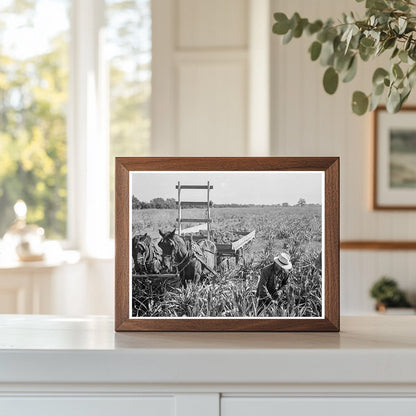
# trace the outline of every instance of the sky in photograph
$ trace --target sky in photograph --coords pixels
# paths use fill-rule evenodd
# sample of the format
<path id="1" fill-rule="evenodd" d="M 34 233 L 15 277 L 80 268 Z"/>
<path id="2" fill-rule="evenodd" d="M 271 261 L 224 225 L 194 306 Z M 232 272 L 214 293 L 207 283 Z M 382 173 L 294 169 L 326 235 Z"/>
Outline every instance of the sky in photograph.
<path id="1" fill-rule="evenodd" d="M 263 204 L 267 205 L 280 204 L 286 202 L 292 205 L 297 203 L 300 198 L 304 198 L 307 203 L 322 203 L 324 172 L 132 172 L 131 177 L 131 188 L 132 194 L 141 201 L 147 202 L 156 197 L 177 199 L 176 186 L 179 180 L 182 185 L 206 185 L 208 180 L 213 187 L 210 194 L 210 199 L 216 204 Z M 181 199 L 188 201 L 204 201 L 206 197 L 206 190 L 181 190 Z"/>

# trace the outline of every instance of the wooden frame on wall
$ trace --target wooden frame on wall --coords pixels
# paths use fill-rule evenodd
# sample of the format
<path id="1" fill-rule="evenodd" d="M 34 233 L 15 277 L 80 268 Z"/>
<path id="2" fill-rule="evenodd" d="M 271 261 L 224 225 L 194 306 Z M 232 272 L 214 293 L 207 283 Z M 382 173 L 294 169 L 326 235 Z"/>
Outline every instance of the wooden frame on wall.
<path id="1" fill-rule="evenodd" d="M 115 269 L 115 331 L 339 331 L 339 157 L 312 157 L 280 158 L 276 157 L 256 158 L 132 158 L 116 158 L 116 202 L 115 238 L 116 246 Z M 150 183 L 149 179 L 155 178 L 154 174 L 175 176 L 180 173 L 192 176 L 213 174 L 221 175 L 225 178 L 241 174 L 261 174 L 266 176 L 302 173 L 305 177 L 321 173 L 322 192 L 322 236 L 321 255 L 323 259 L 320 271 L 321 275 L 322 295 L 321 315 L 309 317 L 298 316 L 290 317 L 273 316 L 221 317 L 194 317 L 188 316 L 178 317 L 166 316 L 158 317 L 132 316 L 131 282 L 133 278 L 131 249 L 132 223 L 131 207 L 132 203 L 131 183 Z M 152 187 L 157 189 L 157 184 L 162 182 L 152 181 Z M 150 274 L 146 277 L 156 277 Z"/>
<path id="2" fill-rule="evenodd" d="M 407 141 L 409 146 L 413 149 L 416 157 L 416 123 L 414 123 L 414 118 L 416 114 L 416 106 L 408 106 L 401 109 L 400 113 L 392 114 L 388 113 L 384 106 L 380 106 L 373 113 L 373 210 L 416 210 L 416 171 L 407 171 L 411 177 L 407 178 L 403 174 L 396 179 L 395 172 L 399 169 L 405 170 L 408 167 L 404 164 L 395 170 L 390 166 L 394 166 L 391 157 L 401 155 L 398 153 L 392 156 L 391 140 L 400 140 L 401 132 L 405 146 Z M 412 182 L 412 189 L 406 184 L 406 180 Z M 408 159 L 409 155 L 404 156 Z"/>

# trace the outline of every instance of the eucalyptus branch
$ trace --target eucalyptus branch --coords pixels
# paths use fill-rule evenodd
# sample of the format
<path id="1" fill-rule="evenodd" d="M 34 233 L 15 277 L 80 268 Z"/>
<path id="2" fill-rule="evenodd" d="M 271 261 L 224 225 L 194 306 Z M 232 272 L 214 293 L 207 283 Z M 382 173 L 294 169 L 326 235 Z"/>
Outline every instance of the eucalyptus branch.
<path id="1" fill-rule="evenodd" d="M 334 94 L 338 87 L 339 81 L 348 82 L 354 78 L 357 72 L 357 60 L 367 61 L 385 53 L 391 52 L 389 68 L 377 68 L 373 75 L 372 86 L 372 91 L 369 95 L 356 90 L 353 95 L 352 108 L 355 113 L 361 115 L 376 108 L 387 91 L 386 102 L 389 112 L 398 112 L 414 87 L 416 75 L 416 19 L 416 2 L 409 0 L 365 0 L 366 19 L 356 19 L 352 13 L 345 15 L 335 26 L 332 18 L 324 22 L 320 20 L 312 22 L 296 13 L 290 19 L 283 13 L 274 13 L 276 22 L 273 26 L 273 32 L 279 35 L 283 35 L 283 44 L 289 43 L 293 38 L 298 38 L 306 34 L 315 38 L 309 49 L 310 56 L 313 61 L 319 60 L 320 64 L 326 68 L 323 79 L 324 90 L 329 94 Z"/>

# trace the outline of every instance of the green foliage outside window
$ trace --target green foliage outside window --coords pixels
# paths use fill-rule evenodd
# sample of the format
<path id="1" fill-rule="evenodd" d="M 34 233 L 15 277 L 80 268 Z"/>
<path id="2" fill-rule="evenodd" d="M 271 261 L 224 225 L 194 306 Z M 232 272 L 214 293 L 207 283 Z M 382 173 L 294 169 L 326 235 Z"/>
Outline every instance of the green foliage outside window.
<path id="1" fill-rule="evenodd" d="M 10 47 L 11 38 L 19 26 L 29 30 L 35 27 L 34 19 L 37 1 L 15 1 L 4 2 L 0 10 L 0 238 L 14 219 L 13 206 L 17 199 L 23 199 L 28 205 L 27 221 L 45 227 L 47 238 L 64 238 L 66 234 L 67 202 L 66 177 L 67 173 L 66 118 L 65 113 L 68 97 L 68 46 L 67 31 L 62 30 L 51 39 L 49 45 L 41 53 L 33 54 L 29 46 L 19 45 L 19 40 L 15 39 L 16 45 L 21 48 L 15 52 Z"/>
<path id="2" fill-rule="evenodd" d="M 69 52 L 69 10 L 70 0 L 3 0 L 0 5 L 0 239 L 14 219 L 13 206 L 17 199 L 23 199 L 28 205 L 27 221 L 45 228 L 47 238 L 65 239 L 67 231 L 67 132 L 66 119 L 68 106 Z M 110 150 L 110 191 L 111 235 L 114 219 L 114 156 L 138 156 L 148 154 L 150 133 L 151 57 L 151 13 L 150 0 L 106 0 L 104 4 L 106 8 L 107 50 L 109 78 Z M 51 32 L 43 46 L 34 51 L 29 44 L 25 46 L 25 30 L 30 31 L 39 45 L 45 30 Z M 49 17 L 58 11 L 60 15 L 60 22 L 52 22 Z"/>
<path id="3" fill-rule="evenodd" d="M 109 53 L 110 81 L 110 236 L 114 235 L 114 157 L 119 156 L 144 156 L 149 154 L 151 121 L 150 108 L 151 86 L 151 0 L 107 0 L 107 38 Z"/>

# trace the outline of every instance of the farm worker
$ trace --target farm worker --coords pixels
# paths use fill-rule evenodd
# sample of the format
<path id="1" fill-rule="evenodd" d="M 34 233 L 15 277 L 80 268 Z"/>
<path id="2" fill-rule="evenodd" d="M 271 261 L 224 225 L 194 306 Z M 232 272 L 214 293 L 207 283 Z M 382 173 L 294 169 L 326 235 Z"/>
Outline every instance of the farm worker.
<path id="1" fill-rule="evenodd" d="M 258 283 L 256 295 L 258 297 L 259 309 L 268 306 L 272 300 L 276 300 L 282 293 L 281 289 L 286 285 L 292 268 L 292 264 L 290 260 L 290 254 L 282 252 L 274 258 L 274 262 L 266 266 L 262 269 L 260 278 Z"/>

